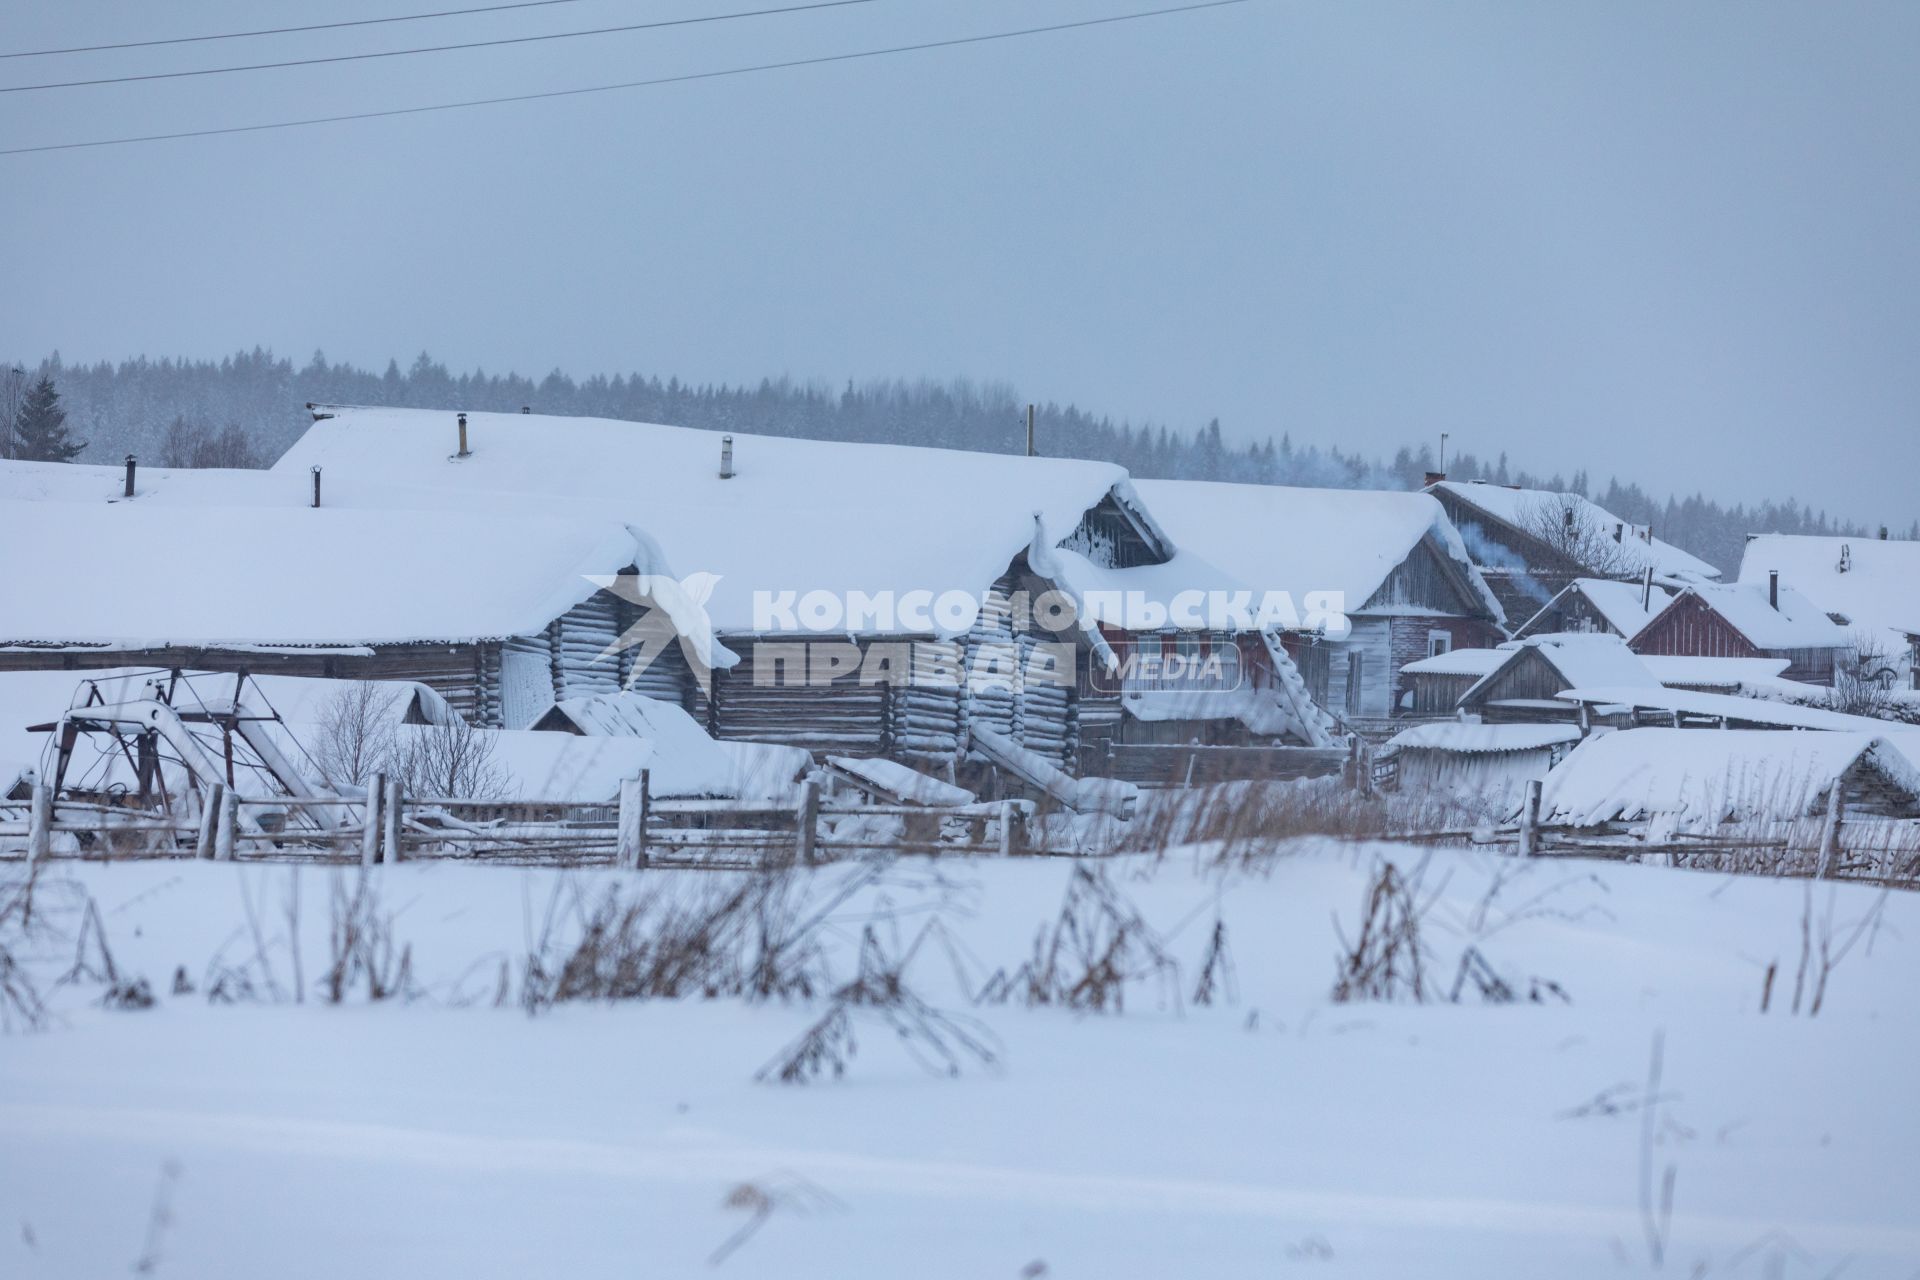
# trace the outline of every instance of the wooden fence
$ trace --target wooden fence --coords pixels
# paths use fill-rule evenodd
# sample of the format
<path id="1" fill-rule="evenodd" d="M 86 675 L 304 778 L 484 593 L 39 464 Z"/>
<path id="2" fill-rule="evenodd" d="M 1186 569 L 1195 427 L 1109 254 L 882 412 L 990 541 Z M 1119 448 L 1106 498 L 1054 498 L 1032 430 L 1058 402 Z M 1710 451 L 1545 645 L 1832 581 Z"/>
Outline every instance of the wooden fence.
<path id="1" fill-rule="evenodd" d="M 791 861 L 809 865 L 860 852 L 940 853 L 970 850 L 1017 854 L 1054 852 L 1028 844 L 1031 802 L 1007 800 L 949 808 L 824 803 L 817 783 L 808 783 L 793 806 L 723 800 L 654 798 L 646 771 L 623 784 L 617 804 L 556 799 L 512 800 L 406 796 L 397 780 L 377 776 L 363 798 L 241 797 L 216 784 L 197 815 L 174 817 L 107 805 L 54 801 L 49 787 L 35 787 L 28 802 L 0 802 L 0 853 L 22 851 L 31 863 L 53 856 L 58 835 L 72 835 L 81 858 L 193 857 L 214 860 L 305 860 L 375 864 L 428 858 L 530 863 L 605 863 L 633 869 L 664 861 L 684 865 L 744 867 Z"/>

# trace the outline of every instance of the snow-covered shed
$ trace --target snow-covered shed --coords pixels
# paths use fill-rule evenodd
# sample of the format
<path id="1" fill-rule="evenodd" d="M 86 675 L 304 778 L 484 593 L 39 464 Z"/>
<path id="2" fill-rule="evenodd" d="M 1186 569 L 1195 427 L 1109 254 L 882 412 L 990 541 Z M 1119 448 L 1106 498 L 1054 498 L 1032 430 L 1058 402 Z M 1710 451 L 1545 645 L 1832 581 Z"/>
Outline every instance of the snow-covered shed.
<path id="1" fill-rule="evenodd" d="M 1876 538 L 1767 534 L 1750 536 L 1745 547 L 1738 576 L 1739 583 L 1764 587 L 1776 572 L 1782 585 L 1801 593 L 1869 648 L 1880 650 L 1876 671 L 1884 669 L 1890 679 L 1920 690 L 1920 542 L 1884 537 Z"/>
<path id="2" fill-rule="evenodd" d="M 1580 705 L 1559 698 L 1563 692 L 1591 687 L 1658 687 L 1658 682 L 1644 664 L 1617 636 L 1595 633 L 1534 636 L 1502 649 L 1504 659 L 1460 696 L 1459 710 L 1491 722 L 1567 721 L 1579 717 Z"/>
<path id="3" fill-rule="evenodd" d="M 1646 580 L 1635 582 L 1595 578 L 1576 578 L 1514 632 L 1516 639 L 1538 634 L 1594 632 L 1632 639 L 1670 602 L 1674 591 Z"/>
<path id="4" fill-rule="evenodd" d="M 1492 817 L 1505 816 L 1522 797 L 1527 782 L 1544 778 L 1582 739 L 1579 727 L 1566 724 L 1476 724 L 1437 722 L 1407 728 L 1385 744 L 1375 759 L 1390 768 L 1391 787 L 1401 792 L 1442 795 Z"/>
<path id="5" fill-rule="evenodd" d="M 1839 784 L 1849 812 L 1896 817 L 1920 817 L 1920 768 L 1915 765 L 1911 742 L 1902 743 L 1897 736 L 1841 732 L 1788 733 L 1735 730 L 1707 733 L 1673 729 L 1641 728 L 1591 736 L 1546 776 L 1542 799 L 1542 819 L 1557 825 L 1587 826 L 1661 816 L 1681 829 L 1705 830 L 1726 822 L 1790 820 L 1824 813 L 1830 789 Z"/>
<path id="6" fill-rule="evenodd" d="M 0 545 L 40 550 L 11 558 L 0 616 L 0 671 L 137 666 L 355 679 L 412 680 L 431 686 L 472 724 L 523 726 L 556 698 L 620 687 L 621 656 L 602 657 L 613 632 L 593 625 L 616 604 L 594 580 L 656 563 L 658 551 L 630 527 L 604 520 L 531 513 L 510 520 L 465 511 L 175 503 L 0 500 Z"/>
<path id="7" fill-rule="evenodd" d="M 735 665 L 704 678 L 670 646 L 633 687 L 683 704 L 718 738 L 780 742 L 843 755 L 886 755 L 935 769 L 968 763 L 969 727 L 978 722 L 1071 769 L 1083 740 L 1122 733 L 1121 690 L 1094 679 L 1139 630 L 1109 616 L 1094 597 L 1120 591 L 1163 603 L 1173 588 L 1226 586 L 1232 579 L 1167 539 L 1120 468 L 1107 463 L 745 435 L 600 419 L 468 412 L 462 429 L 454 412 L 314 406 L 315 423 L 273 469 L 294 478 L 321 467 L 329 503 L 359 508 L 420 501 L 496 513 L 561 507 L 642 527 Z M 1268 696 L 1296 739 L 1321 744 L 1328 730 L 1288 662 L 1241 635 L 1170 623 L 1144 629 L 1234 648 L 1243 661 L 1266 664 Z M 1052 589 L 1072 605 L 1055 630 L 1011 607 L 1023 592 L 1033 601 Z M 1044 664 L 1054 642 L 1069 645 L 1076 666 L 1066 677 Z M 956 659 L 965 674 L 987 668 L 992 679 L 943 682 L 942 665 Z M 943 608 L 948 598 L 980 608 Z"/>
<path id="8" fill-rule="evenodd" d="M 1786 679 L 1831 686 L 1842 656 L 1854 643 L 1849 632 L 1832 621 L 1816 604 L 1794 589 L 1771 581 L 1765 584 L 1692 584 L 1685 587 L 1628 642 L 1636 653 L 1702 657 L 1787 658 Z"/>
<path id="9" fill-rule="evenodd" d="M 1527 489 L 1485 482 L 1440 480 L 1425 490 L 1441 502 L 1509 616 L 1516 624 L 1532 616 L 1577 578 L 1639 579 L 1649 567 L 1657 580 L 1710 581 L 1721 577 L 1716 567 L 1654 536 L 1649 526 L 1633 524 L 1579 494 Z"/>
<path id="10" fill-rule="evenodd" d="M 1402 708 L 1404 664 L 1439 653 L 1488 645 L 1502 638 L 1506 617 L 1439 503 L 1423 493 L 1320 489 L 1193 481 L 1142 480 L 1138 492 L 1178 545 L 1195 550 L 1260 593 L 1284 590 L 1303 610 L 1314 596 L 1329 592 L 1348 619 L 1346 628 L 1291 633 L 1288 645 L 1315 700 L 1350 722 L 1384 719 Z"/>

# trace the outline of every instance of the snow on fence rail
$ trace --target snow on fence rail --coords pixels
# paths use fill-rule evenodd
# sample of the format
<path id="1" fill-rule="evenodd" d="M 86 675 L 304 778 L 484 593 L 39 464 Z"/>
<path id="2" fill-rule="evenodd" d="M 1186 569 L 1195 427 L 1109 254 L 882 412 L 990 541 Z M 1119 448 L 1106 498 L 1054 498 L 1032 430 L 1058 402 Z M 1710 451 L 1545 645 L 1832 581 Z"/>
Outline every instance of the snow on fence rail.
<path id="1" fill-rule="evenodd" d="M 167 816 L 119 806 L 59 800 L 42 784 L 24 802 L 0 801 L 0 857 L 24 855 L 30 863 L 58 855 L 88 858 L 195 857 L 216 860 L 294 860 L 381 862 L 433 858 L 510 862 L 605 862 L 636 869 L 658 859 L 683 864 L 741 866 L 791 859 L 807 864 L 864 851 L 937 852 L 971 848 L 1008 854 L 1052 852 L 1028 846 L 1032 802 L 1007 800 L 937 808 L 899 804 L 823 804 L 817 783 L 807 783 L 796 806 L 717 799 L 653 799 L 645 771 L 622 786 L 619 802 L 453 797 L 407 797 L 397 780 L 375 776 L 364 797 L 241 797 L 216 783 L 197 815 Z M 344 821 L 300 827 L 284 821 L 290 810 L 341 805 L 351 810 Z M 242 822 L 242 808 L 259 809 L 263 818 Z"/>

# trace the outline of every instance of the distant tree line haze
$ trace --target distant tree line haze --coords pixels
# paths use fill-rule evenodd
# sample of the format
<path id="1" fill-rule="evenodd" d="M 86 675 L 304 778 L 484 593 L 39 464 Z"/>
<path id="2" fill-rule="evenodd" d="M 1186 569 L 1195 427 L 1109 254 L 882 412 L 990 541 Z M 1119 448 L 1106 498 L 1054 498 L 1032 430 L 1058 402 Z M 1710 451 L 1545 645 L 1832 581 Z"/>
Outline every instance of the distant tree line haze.
<path id="1" fill-rule="evenodd" d="M 754 385 L 695 384 L 641 373 L 576 379 L 556 370 L 537 380 L 518 374 L 454 373 L 424 352 L 404 369 L 394 360 L 379 374 L 314 355 L 303 366 L 259 348 L 215 361 L 138 359 L 69 366 L 56 354 L 31 366 L 10 361 L 0 368 L 0 456 L 113 463 L 129 452 L 163 467 L 256 467 L 269 465 L 310 423 L 304 404 L 313 401 L 393 406 L 597 416 L 737 432 L 847 441 L 887 442 L 995 452 L 1019 452 L 1025 448 L 1025 399 L 1007 384 L 900 379 L 833 387 L 767 378 Z M 1387 461 L 1294 441 L 1289 433 L 1247 444 L 1228 443 L 1216 418 L 1192 430 L 1120 420 L 1048 402 L 1037 411 L 1038 453 L 1114 461 L 1142 478 L 1187 478 L 1338 488 L 1415 488 L 1436 464 L 1429 445 L 1405 446 Z M 1504 454 L 1491 461 L 1461 452 L 1447 459 L 1448 476 L 1579 493 L 1730 573 L 1737 568 L 1746 535 L 1755 531 L 1868 536 L 1868 528 L 1806 507 L 1793 499 L 1727 506 L 1704 495 L 1658 494 L 1619 476 L 1597 486 L 1587 470 L 1546 476 L 1513 467 Z M 1895 535 L 1920 537 L 1920 519 Z"/>

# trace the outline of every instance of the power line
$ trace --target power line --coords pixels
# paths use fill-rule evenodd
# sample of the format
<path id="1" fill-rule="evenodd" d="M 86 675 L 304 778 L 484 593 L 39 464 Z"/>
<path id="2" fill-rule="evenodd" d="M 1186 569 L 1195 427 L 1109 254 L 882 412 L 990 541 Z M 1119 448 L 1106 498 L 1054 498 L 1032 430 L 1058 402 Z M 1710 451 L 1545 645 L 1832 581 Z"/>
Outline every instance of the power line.
<path id="1" fill-rule="evenodd" d="M 265 63 L 13 86 L 0 86 L 0 94 L 174 79 L 252 71 L 289 68 L 522 44 L 694 25 L 871 3 L 876 0 L 814 0 L 810 2 L 749 11 L 661 20 L 574 31 L 510 37 L 441 45 L 349 54 Z"/>
<path id="2" fill-rule="evenodd" d="M 1241 4 L 1250 0 L 1204 0 L 1204 2 L 1057 24 L 876 49 L 611 84 L 478 99 L 457 102 L 248 125 L 57 144 L 0 149 L 0 156 L 104 147 L 246 133 L 430 113 L 484 106 L 541 100 L 731 77 L 775 70 L 846 62 L 904 53 L 955 47 L 1186 13 Z"/>
<path id="3" fill-rule="evenodd" d="M 423 13 L 244 31 L 29 51 L 0 52 L 0 60 L 174 45 L 348 28 L 577 3 L 581 0 L 517 0 L 517 2 Z"/>

